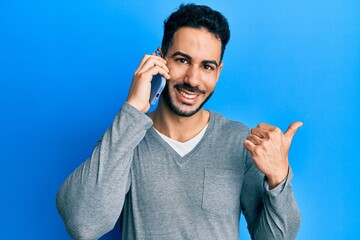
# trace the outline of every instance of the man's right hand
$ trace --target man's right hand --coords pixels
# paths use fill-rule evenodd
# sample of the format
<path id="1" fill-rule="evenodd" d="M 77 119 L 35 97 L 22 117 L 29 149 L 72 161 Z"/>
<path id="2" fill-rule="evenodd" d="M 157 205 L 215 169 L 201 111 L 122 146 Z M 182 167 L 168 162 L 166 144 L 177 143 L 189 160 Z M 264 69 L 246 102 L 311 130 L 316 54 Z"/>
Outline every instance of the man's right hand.
<path id="1" fill-rule="evenodd" d="M 139 65 L 133 76 L 132 84 L 131 85 L 128 96 L 127 101 L 129 104 L 136 108 L 140 111 L 146 113 L 150 107 L 149 98 L 150 100 L 151 82 L 152 78 L 157 74 L 161 74 L 163 76 L 168 80 L 171 78 L 169 74 L 169 70 L 166 65 L 167 64 L 166 60 L 160 57 L 154 53 L 151 55 L 145 55 Z"/>

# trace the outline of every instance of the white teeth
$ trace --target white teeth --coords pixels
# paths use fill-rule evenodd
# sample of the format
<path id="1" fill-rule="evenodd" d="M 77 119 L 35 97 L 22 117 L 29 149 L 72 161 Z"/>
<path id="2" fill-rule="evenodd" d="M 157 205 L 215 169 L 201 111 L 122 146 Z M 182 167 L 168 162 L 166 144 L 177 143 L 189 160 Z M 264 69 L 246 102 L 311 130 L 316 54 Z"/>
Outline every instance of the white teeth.
<path id="1" fill-rule="evenodd" d="M 191 95 L 184 93 L 186 92 L 180 91 L 181 95 L 185 97 L 186 98 L 191 99 L 193 99 L 197 96 L 195 95 Z"/>

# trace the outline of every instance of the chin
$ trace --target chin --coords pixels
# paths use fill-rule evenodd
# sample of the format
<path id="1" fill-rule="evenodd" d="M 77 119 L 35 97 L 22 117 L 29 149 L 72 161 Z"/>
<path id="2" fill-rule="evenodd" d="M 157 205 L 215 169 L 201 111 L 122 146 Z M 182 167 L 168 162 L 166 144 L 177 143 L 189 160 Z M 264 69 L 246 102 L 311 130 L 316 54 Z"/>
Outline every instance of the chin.
<path id="1" fill-rule="evenodd" d="M 184 117 L 189 117 L 193 116 L 201 110 L 204 105 L 211 97 L 213 93 L 212 91 L 209 95 L 202 103 L 190 106 L 177 101 L 176 97 L 171 97 L 169 93 L 169 89 L 166 87 L 163 92 L 162 95 L 163 100 L 166 106 L 174 113 L 179 116 Z M 186 105 L 184 106 L 181 105 Z"/>
<path id="2" fill-rule="evenodd" d="M 171 108 L 172 111 L 178 115 L 184 117 L 190 117 L 194 115 L 200 111 L 202 107 L 203 106 L 200 106 L 196 108 L 195 107 L 191 109 L 182 109 L 177 107 Z"/>

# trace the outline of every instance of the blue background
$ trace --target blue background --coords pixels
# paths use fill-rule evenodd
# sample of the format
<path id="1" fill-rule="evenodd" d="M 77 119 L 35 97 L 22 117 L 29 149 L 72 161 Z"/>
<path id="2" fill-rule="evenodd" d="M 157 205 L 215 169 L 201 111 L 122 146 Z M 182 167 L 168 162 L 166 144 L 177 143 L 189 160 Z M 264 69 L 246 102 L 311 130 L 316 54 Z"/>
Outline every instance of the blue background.
<path id="1" fill-rule="evenodd" d="M 83 161 L 89 156 L 96 142 L 111 123 L 114 116 L 126 98 L 134 70 L 145 53 L 151 53 L 161 42 L 164 20 L 182 1 L 166 1 L 62 0 L 34 0 L 30 1 L 12 0 L 0 2 L 0 47 L 1 161 L 0 188 L 1 224 L 0 239 L 69 239 L 55 206 L 56 191 L 67 176 Z M 197 3 L 206 4 L 221 12 L 228 18 L 232 35 L 224 59 L 225 64 L 216 92 L 206 107 L 217 111 L 231 119 L 240 121 L 252 127 L 261 122 L 268 122 L 285 130 L 292 121 L 302 120 L 304 125 L 295 136 L 290 154 L 290 161 L 295 174 L 293 186 L 302 214 L 302 224 L 298 239 L 355 239 L 360 237 L 359 217 L 359 132 L 360 22 L 360 1 L 333 0 L 273 1 L 248 0 L 236 1 L 208 1 L 197 1 Z M 241 239 L 249 239 L 246 229 L 246 224 L 242 218 L 241 227 Z M 102 239 L 119 239 L 119 229 L 114 230 Z"/>

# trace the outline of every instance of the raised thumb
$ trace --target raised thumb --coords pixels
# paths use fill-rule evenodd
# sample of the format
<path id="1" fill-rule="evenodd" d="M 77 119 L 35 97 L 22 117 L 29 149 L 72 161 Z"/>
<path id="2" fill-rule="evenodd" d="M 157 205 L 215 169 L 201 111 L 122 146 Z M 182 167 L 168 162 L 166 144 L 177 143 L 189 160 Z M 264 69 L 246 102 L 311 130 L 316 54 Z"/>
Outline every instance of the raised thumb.
<path id="1" fill-rule="evenodd" d="M 295 134 L 299 127 L 300 128 L 302 125 L 303 127 L 303 123 L 299 121 L 295 122 L 293 122 L 288 128 L 285 133 L 285 135 L 289 140 L 290 141 L 291 141 Z"/>

